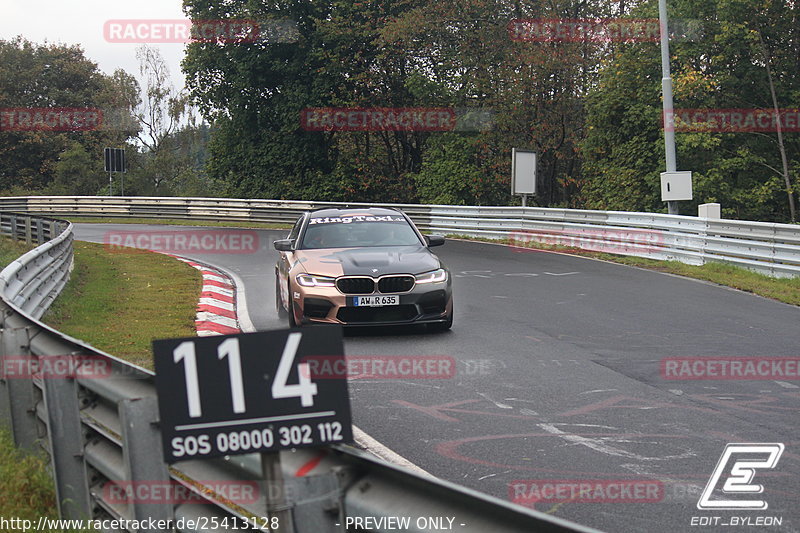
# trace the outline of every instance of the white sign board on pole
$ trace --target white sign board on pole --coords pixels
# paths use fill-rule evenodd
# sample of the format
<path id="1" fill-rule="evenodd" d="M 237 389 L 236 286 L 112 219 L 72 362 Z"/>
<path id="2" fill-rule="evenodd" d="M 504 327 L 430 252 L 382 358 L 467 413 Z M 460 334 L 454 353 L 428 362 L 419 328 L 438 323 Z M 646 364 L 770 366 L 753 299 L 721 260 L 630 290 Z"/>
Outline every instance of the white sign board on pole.
<path id="1" fill-rule="evenodd" d="M 672 172 L 663 172 L 660 174 L 661 178 L 661 193 L 662 201 L 673 201 L 692 200 L 693 196 L 692 191 L 692 182 L 691 171 L 676 171 Z"/>
<path id="2" fill-rule="evenodd" d="M 537 156 L 535 152 L 528 150 L 523 150 L 512 148 L 512 195 L 534 195 L 536 192 L 536 166 Z"/>

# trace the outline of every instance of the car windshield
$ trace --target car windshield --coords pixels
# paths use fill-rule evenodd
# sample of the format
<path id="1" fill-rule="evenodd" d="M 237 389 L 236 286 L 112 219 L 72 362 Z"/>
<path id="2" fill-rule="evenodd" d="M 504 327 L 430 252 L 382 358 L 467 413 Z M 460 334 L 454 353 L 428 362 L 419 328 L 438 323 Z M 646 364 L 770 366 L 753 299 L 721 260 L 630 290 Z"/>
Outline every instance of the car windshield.
<path id="1" fill-rule="evenodd" d="M 416 233 L 403 216 L 348 216 L 346 217 L 312 217 L 305 232 L 300 249 L 307 249 L 363 247 L 394 246 L 409 246 L 422 244 Z"/>

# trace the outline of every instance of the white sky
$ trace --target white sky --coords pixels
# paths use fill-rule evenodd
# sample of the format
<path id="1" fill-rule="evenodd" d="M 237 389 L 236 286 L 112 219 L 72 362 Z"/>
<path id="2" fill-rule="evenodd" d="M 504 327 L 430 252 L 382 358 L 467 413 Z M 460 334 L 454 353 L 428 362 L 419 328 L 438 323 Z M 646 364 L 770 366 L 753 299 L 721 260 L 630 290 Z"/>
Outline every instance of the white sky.
<path id="1" fill-rule="evenodd" d="M 104 36 L 104 25 L 107 20 L 154 19 L 166 20 L 184 19 L 181 0 L 0 0 L 0 39 L 9 40 L 18 35 L 36 43 L 48 42 L 81 45 L 86 57 L 95 62 L 104 73 L 111 74 L 116 68 L 122 68 L 141 81 L 135 51 L 142 44 L 116 43 L 107 42 Z M 147 44 L 151 47 L 159 50 L 167 63 L 175 86 L 178 90 L 184 86 L 184 77 L 180 69 L 180 62 L 183 58 L 185 45 L 178 43 Z"/>

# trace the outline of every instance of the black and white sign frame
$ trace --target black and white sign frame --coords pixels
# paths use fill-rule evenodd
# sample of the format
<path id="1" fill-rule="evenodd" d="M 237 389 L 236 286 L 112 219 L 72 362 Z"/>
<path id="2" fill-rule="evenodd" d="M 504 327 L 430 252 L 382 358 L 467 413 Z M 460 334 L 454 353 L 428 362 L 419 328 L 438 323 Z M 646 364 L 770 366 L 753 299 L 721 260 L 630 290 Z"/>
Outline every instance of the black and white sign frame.
<path id="1" fill-rule="evenodd" d="M 315 379 L 305 361 L 319 357 L 330 362 L 340 359 L 345 367 L 341 326 L 320 326 L 298 330 L 280 330 L 221 336 L 196 337 L 153 341 L 153 347 L 164 459 L 167 463 L 237 454 L 272 452 L 284 449 L 319 447 L 332 444 L 353 442 L 352 423 L 346 375 Z"/>

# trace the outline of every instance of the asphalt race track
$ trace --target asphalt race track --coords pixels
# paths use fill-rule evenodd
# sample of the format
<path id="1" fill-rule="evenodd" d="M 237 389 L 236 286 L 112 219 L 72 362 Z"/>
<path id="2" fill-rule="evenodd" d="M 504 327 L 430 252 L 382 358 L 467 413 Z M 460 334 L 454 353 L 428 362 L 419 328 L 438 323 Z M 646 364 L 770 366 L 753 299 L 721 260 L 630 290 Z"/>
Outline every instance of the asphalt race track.
<path id="1" fill-rule="evenodd" d="M 368 329 L 346 333 L 346 355 L 445 356 L 454 358 L 457 370 L 443 379 L 353 379 L 350 383 L 354 423 L 389 448 L 436 476 L 503 498 L 523 497 L 533 508 L 609 532 L 714 531 L 800 531 L 800 381 L 795 378 L 750 380 L 664 379 L 661 360 L 676 357 L 704 358 L 714 356 L 784 357 L 800 355 L 800 309 L 708 283 L 579 257 L 472 242 L 450 241 L 436 251 L 454 273 L 455 323 L 450 332 L 429 333 L 422 327 L 394 330 Z M 758 511 L 698 510 L 697 503 L 727 443 L 783 443 L 786 449 L 774 469 L 757 469 L 754 482 L 762 484 L 769 509 Z M 259 250 L 248 254 L 182 254 L 235 274 L 244 285 L 249 315 L 257 330 L 285 327 L 274 311 L 274 266 L 277 256 L 271 244 L 289 231 L 258 230 Z M 541 488 L 552 480 L 589 482 L 592 487 L 620 486 L 621 482 L 650 483 L 658 490 L 633 499 L 598 490 L 577 502 L 564 497 L 531 503 L 531 482 Z M 176 230 L 175 226 L 105 225 L 75 224 L 77 239 L 102 242 L 107 231 Z M 781 518 L 781 525 L 755 527 L 757 516 L 764 523 Z M 738 517 L 749 518 L 751 526 L 728 525 Z"/>

